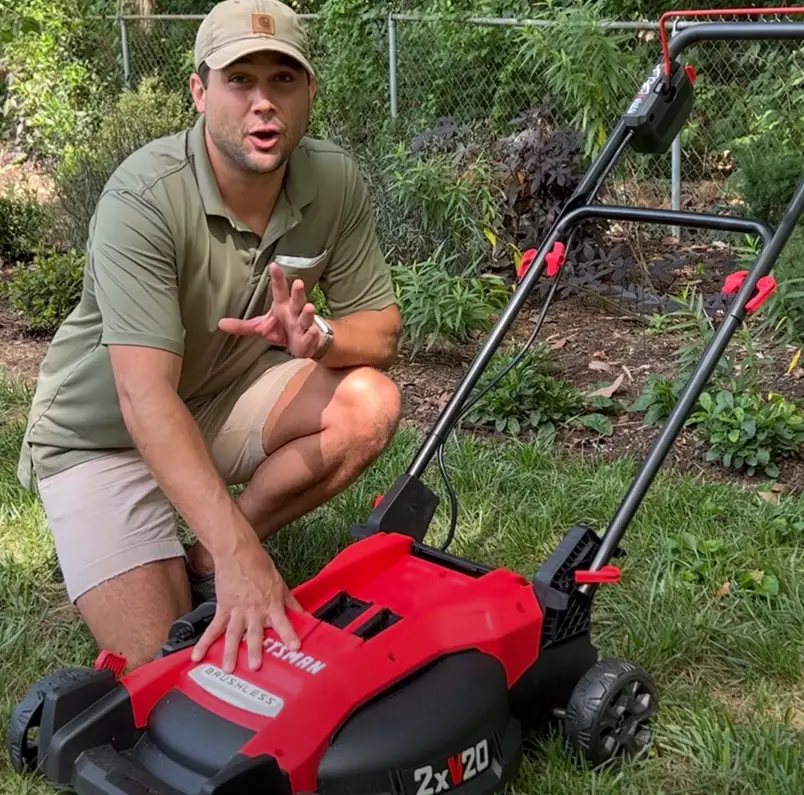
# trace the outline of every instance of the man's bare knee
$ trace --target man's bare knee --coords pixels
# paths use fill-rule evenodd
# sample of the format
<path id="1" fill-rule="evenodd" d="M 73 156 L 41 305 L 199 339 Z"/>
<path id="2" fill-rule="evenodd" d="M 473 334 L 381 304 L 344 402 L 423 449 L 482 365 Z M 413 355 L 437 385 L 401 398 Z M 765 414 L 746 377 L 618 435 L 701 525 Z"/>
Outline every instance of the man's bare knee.
<path id="1" fill-rule="evenodd" d="M 397 428 L 401 411 L 401 398 L 398 386 L 382 372 L 366 367 L 353 370 L 345 377 L 335 393 L 338 420 L 354 445 L 370 458 L 376 456 L 387 446 Z"/>
<path id="2" fill-rule="evenodd" d="M 191 609 L 191 597 L 183 558 L 178 557 L 149 563 L 126 572 L 95 587 L 77 599 L 76 604 L 100 649 L 106 649 L 126 657 L 129 670 L 151 660 L 166 639 L 171 622 Z"/>

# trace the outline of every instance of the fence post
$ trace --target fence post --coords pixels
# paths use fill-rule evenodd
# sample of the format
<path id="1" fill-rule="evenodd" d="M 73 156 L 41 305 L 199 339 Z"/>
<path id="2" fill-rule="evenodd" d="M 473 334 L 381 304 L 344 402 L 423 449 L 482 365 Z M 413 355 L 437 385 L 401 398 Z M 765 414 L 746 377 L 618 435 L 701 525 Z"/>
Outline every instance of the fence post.
<path id="1" fill-rule="evenodd" d="M 673 210 L 680 210 L 681 185 L 681 149 L 680 132 L 672 141 L 671 158 L 671 206 Z M 677 243 L 681 242 L 681 226 L 672 226 L 672 235 L 675 239 Z M 670 38 L 672 39 L 677 33 L 676 27 L 678 20 L 674 20 L 673 26 Z"/>
<path id="2" fill-rule="evenodd" d="M 125 87 L 130 89 L 130 75 L 129 54 L 127 32 L 125 20 L 122 15 L 118 17 L 120 27 L 121 49 L 123 67 L 123 74 Z"/>
<path id="3" fill-rule="evenodd" d="M 389 59 L 389 79 L 390 105 L 391 117 L 395 119 L 398 115 L 397 92 L 397 68 L 396 59 L 397 53 L 395 20 L 393 12 L 388 14 L 388 37 Z"/>

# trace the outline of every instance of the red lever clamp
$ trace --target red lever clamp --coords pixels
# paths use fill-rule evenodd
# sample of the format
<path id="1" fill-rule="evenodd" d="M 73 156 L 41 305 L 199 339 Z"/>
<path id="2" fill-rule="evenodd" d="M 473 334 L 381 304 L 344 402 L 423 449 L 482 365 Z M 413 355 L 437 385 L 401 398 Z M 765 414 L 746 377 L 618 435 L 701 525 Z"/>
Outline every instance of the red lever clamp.
<path id="1" fill-rule="evenodd" d="M 112 652 L 108 650 L 102 650 L 94 662 L 94 668 L 98 670 L 109 669 L 114 673 L 115 678 L 119 678 L 122 673 L 125 669 L 127 662 L 126 657 Z"/>
<path id="2" fill-rule="evenodd" d="M 757 293 L 747 304 L 745 308 L 746 312 L 753 312 L 775 291 L 777 284 L 775 279 L 771 274 L 760 278 L 756 283 Z M 724 294 L 736 293 L 740 288 L 748 274 L 748 270 L 741 270 L 730 274 L 726 277 L 721 292 Z"/>
<path id="3" fill-rule="evenodd" d="M 532 248 L 523 252 L 520 262 L 516 270 L 517 279 L 521 279 L 536 257 L 537 250 Z"/>
<path id="4" fill-rule="evenodd" d="M 608 564 L 596 571 L 584 570 L 576 570 L 574 573 L 575 580 L 578 584 L 619 582 L 621 575 L 620 569 L 614 565 Z"/>
<path id="5" fill-rule="evenodd" d="M 557 275 L 561 267 L 565 261 L 565 247 L 563 243 L 559 241 L 556 241 L 551 252 L 546 255 L 545 260 L 547 264 L 547 273 L 548 277 L 553 277 Z"/>
<path id="6" fill-rule="evenodd" d="M 552 249 L 545 257 L 545 261 L 547 265 L 546 270 L 548 277 L 555 277 L 564 263 L 566 250 L 564 244 L 557 240 Z M 532 248 L 524 251 L 516 272 L 518 279 L 521 279 L 534 260 L 537 254 L 537 250 Z"/>

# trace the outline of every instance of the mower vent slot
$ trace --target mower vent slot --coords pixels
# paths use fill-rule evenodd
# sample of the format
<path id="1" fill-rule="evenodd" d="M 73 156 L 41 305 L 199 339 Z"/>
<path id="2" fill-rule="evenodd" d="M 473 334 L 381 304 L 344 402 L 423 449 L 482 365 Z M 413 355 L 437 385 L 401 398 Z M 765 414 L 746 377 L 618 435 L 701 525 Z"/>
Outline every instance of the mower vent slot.
<path id="1" fill-rule="evenodd" d="M 388 608 L 382 608 L 356 629 L 354 630 L 354 634 L 362 639 L 367 640 L 377 635 L 401 619 L 401 616 L 394 613 Z"/>
<path id="2" fill-rule="evenodd" d="M 421 544 L 413 543 L 410 550 L 411 555 L 446 568 L 474 578 L 481 578 L 491 570 L 485 565 L 467 560 L 444 551 Z"/>
<path id="3" fill-rule="evenodd" d="M 345 627 L 371 607 L 372 603 L 357 599 L 342 590 L 315 611 L 314 616 L 323 621 L 341 629 Z"/>

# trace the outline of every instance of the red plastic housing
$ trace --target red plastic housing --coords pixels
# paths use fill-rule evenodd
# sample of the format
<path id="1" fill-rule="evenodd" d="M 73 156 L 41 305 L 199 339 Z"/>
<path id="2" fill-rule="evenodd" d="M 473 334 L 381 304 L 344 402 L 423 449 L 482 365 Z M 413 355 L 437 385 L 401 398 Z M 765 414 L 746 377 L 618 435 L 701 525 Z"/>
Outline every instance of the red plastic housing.
<path id="1" fill-rule="evenodd" d="M 209 677 L 228 676 L 209 666 L 222 666 L 223 640 L 218 640 L 202 663 L 193 664 L 187 648 L 128 673 L 121 680 L 130 693 L 137 727 L 144 726 L 154 705 L 170 689 L 176 687 L 206 709 L 258 733 L 239 750 L 245 755 L 271 754 L 288 774 L 293 791 L 315 791 L 317 766 L 336 728 L 360 705 L 413 670 L 446 653 L 464 649 L 479 649 L 502 661 L 510 688 L 537 658 L 543 617 L 531 584 L 522 576 L 500 568 L 478 575 L 460 571 L 411 553 L 412 538 L 397 534 L 375 534 L 349 545 L 314 577 L 292 591 L 309 614 L 343 591 L 355 598 L 371 602 L 371 606 L 342 629 L 308 615 L 291 612 L 289 616 L 303 643 L 300 651 L 292 652 L 283 647 L 272 630 L 266 630 L 267 645 L 261 669 L 250 672 L 244 644 L 234 673 L 236 686 L 270 703 L 275 714 L 270 719 L 216 697 L 189 676 L 194 669 L 205 669 Z M 353 630 L 386 606 L 402 618 L 365 641 Z"/>

